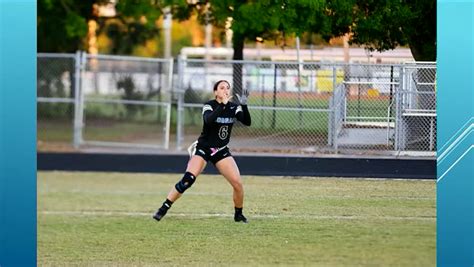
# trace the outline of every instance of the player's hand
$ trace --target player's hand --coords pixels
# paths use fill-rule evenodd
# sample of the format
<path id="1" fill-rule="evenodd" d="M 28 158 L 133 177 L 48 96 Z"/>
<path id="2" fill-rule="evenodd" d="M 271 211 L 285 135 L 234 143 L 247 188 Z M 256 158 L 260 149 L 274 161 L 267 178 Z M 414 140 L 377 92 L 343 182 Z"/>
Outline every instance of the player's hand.
<path id="1" fill-rule="evenodd" d="M 242 91 L 242 95 L 241 96 L 237 95 L 237 97 L 241 105 L 247 105 L 248 98 L 249 94 L 249 90 L 246 89 Z"/>
<path id="2" fill-rule="evenodd" d="M 228 105 L 226 104 L 234 97 L 231 95 L 227 96 L 225 96 L 222 98 L 222 102 L 224 105 Z"/>

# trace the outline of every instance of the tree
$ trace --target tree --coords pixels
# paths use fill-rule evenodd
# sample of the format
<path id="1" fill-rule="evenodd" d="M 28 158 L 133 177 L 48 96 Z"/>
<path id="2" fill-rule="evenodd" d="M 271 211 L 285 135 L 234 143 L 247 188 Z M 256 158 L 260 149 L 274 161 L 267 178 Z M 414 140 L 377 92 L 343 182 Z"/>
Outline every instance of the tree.
<path id="1" fill-rule="evenodd" d="M 329 14 L 332 20 L 332 32 L 329 36 L 337 36 L 346 33 L 352 33 L 351 43 L 365 45 L 371 50 L 383 51 L 396 48 L 398 46 L 408 45 L 416 61 L 436 61 L 436 1 L 430 0 L 388 0 L 384 1 L 370 0 L 330 0 L 329 5 Z M 422 141 L 426 134 L 418 125 L 429 125 L 431 118 L 420 116 L 401 121 L 402 126 L 405 122 L 407 131 L 406 136 L 411 136 Z M 435 76 L 431 69 L 422 68 L 415 71 L 413 78 L 419 82 L 417 90 L 421 92 L 433 92 L 434 88 L 431 84 L 435 83 Z M 418 100 L 419 109 L 435 109 L 436 101 L 434 94 L 418 94 Z"/>
<path id="2" fill-rule="evenodd" d="M 87 45 L 88 21 L 93 19 L 98 21 L 102 26 L 105 25 L 104 21 L 111 19 L 115 20 L 110 29 L 105 29 L 113 41 L 117 48 L 112 51 L 119 53 L 131 52 L 131 47 L 143 43 L 157 34 L 157 28 L 155 22 L 162 14 L 162 7 L 159 1 L 118 1 L 116 7 L 117 15 L 113 18 L 100 18 L 98 12 L 98 7 L 109 2 L 108 0 L 77 1 L 71 0 L 38 0 L 38 11 L 37 27 L 38 39 L 38 52 L 61 52 L 72 53 L 78 50 L 87 50 Z M 122 45 L 125 49 L 120 48 Z"/>
<path id="3" fill-rule="evenodd" d="M 111 42 L 108 48 L 110 54 L 119 55 L 129 55 L 133 53 L 134 49 L 137 45 L 144 44 L 159 34 L 159 28 L 147 26 L 146 24 L 134 19 L 108 19 L 107 24 L 103 19 L 100 23 L 101 27 Z"/>
<path id="4" fill-rule="evenodd" d="M 297 1 L 279 0 L 262 0 L 258 1 L 244 0 L 227 0 L 191 1 L 169 0 L 172 6 L 173 14 L 181 19 L 187 19 L 193 13 L 197 13 L 202 24 L 205 24 L 207 18 L 218 28 L 224 29 L 228 18 L 232 18 L 233 44 L 233 60 L 243 60 L 243 51 L 246 41 L 254 41 L 258 37 L 268 40 L 274 40 L 282 36 L 293 34 L 301 34 L 310 28 L 314 30 L 325 27 L 328 28 L 328 20 L 323 16 L 324 4 L 325 0 L 301 0 Z M 233 66 L 233 80 L 234 94 L 240 94 L 242 89 L 242 64 L 236 63 Z"/>
<path id="5" fill-rule="evenodd" d="M 324 0 L 302 0 L 298 1 L 278 0 L 249 1 L 229 0 L 212 2 L 213 15 L 217 25 L 221 25 L 226 21 L 228 17 L 232 17 L 233 43 L 234 53 L 233 60 L 243 60 L 243 49 L 246 40 L 254 40 L 258 37 L 268 40 L 274 40 L 280 37 L 284 37 L 293 34 L 300 36 L 302 33 L 310 30 L 317 31 L 321 31 L 327 25 L 327 19 L 323 16 L 324 4 Z M 233 82 L 237 94 L 242 87 L 242 65 L 235 63 L 234 68 Z"/>
<path id="6" fill-rule="evenodd" d="M 436 61 L 436 1 L 430 0 L 389 0 L 385 1 L 367 0 L 330 0 L 328 3 L 328 15 L 331 20 L 331 30 L 325 34 L 327 38 L 338 36 L 348 33 L 353 34 L 349 43 L 365 45 L 371 50 L 376 50 L 381 51 L 393 49 L 399 46 L 408 45 L 415 60 L 420 61 Z"/>
<path id="7" fill-rule="evenodd" d="M 117 1 L 116 9 L 117 11 L 117 17 L 105 30 L 112 41 L 112 54 L 131 54 L 135 46 L 139 44 L 145 44 L 146 41 L 152 39 L 160 33 L 156 23 L 163 13 L 164 6 L 160 5 L 162 1 Z"/>
<path id="8" fill-rule="evenodd" d="M 85 43 L 84 38 L 87 34 L 87 20 L 92 17 L 92 3 L 89 1 L 77 1 L 77 4 L 67 0 L 39 0 L 37 7 L 37 34 L 38 38 L 37 45 L 38 52 L 67 52 L 72 53 L 85 47 Z"/>

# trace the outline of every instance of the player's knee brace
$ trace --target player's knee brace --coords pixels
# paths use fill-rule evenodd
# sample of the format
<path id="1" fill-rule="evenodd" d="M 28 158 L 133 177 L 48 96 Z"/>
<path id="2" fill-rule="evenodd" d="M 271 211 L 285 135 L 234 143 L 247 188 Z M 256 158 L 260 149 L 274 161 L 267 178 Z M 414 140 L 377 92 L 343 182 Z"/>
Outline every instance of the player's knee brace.
<path id="1" fill-rule="evenodd" d="M 189 188 L 190 188 L 195 181 L 195 177 L 196 178 L 192 173 L 188 172 L 186 172 L 181 180 L 177 183 L 176 183 L 175 187 L 178 192 L 182 194 L 183 193 Z"/>

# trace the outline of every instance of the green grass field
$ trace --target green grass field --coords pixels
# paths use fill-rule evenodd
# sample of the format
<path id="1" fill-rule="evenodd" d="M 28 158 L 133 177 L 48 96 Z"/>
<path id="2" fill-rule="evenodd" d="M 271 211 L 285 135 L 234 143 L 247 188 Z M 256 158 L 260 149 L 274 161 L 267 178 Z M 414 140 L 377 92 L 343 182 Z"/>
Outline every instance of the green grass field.
<path id="1" fill-rule="evenodd" d="M 221 176 L 202 175 L 191 189 L 186 192 L 184 197 L 174 204 L 168 215 L 160 223 L 150 219 L 153 213 L 163 200 L 180 175 L 113 173 L 57 172 L 38 172 L 38 266 L 61 266 L 65 265 L 92 266 L 216 265 L 220 266 L 235 265 L 258 266 L 262 265 L 361 266 L 434 266 L 436 233 L 435 181 L 380 180 L 366 179 L 308 178 L 301 179 L 243 176 L 246 193 L 245 212 L 250 221 L 249 225 L 234 223 L 232 219 L 233 209 L 231 198 L 231 188 Z"/>

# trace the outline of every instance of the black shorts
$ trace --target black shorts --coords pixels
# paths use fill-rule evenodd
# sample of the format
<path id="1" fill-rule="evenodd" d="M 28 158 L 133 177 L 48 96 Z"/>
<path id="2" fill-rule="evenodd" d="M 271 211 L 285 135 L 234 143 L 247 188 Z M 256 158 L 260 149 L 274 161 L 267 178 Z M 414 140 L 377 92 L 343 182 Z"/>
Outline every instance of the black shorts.
<path id="1" fill-rule="evenodd" d="M 201 146 L 197 144 L 194 154 L 195 155 L 201 156 L 206 162 L 211 161 L 214 165 L 219 161 L 227 157 L 233 156 L 232 155 L 227 146 L 220 148 L 208 148 Z"/>

